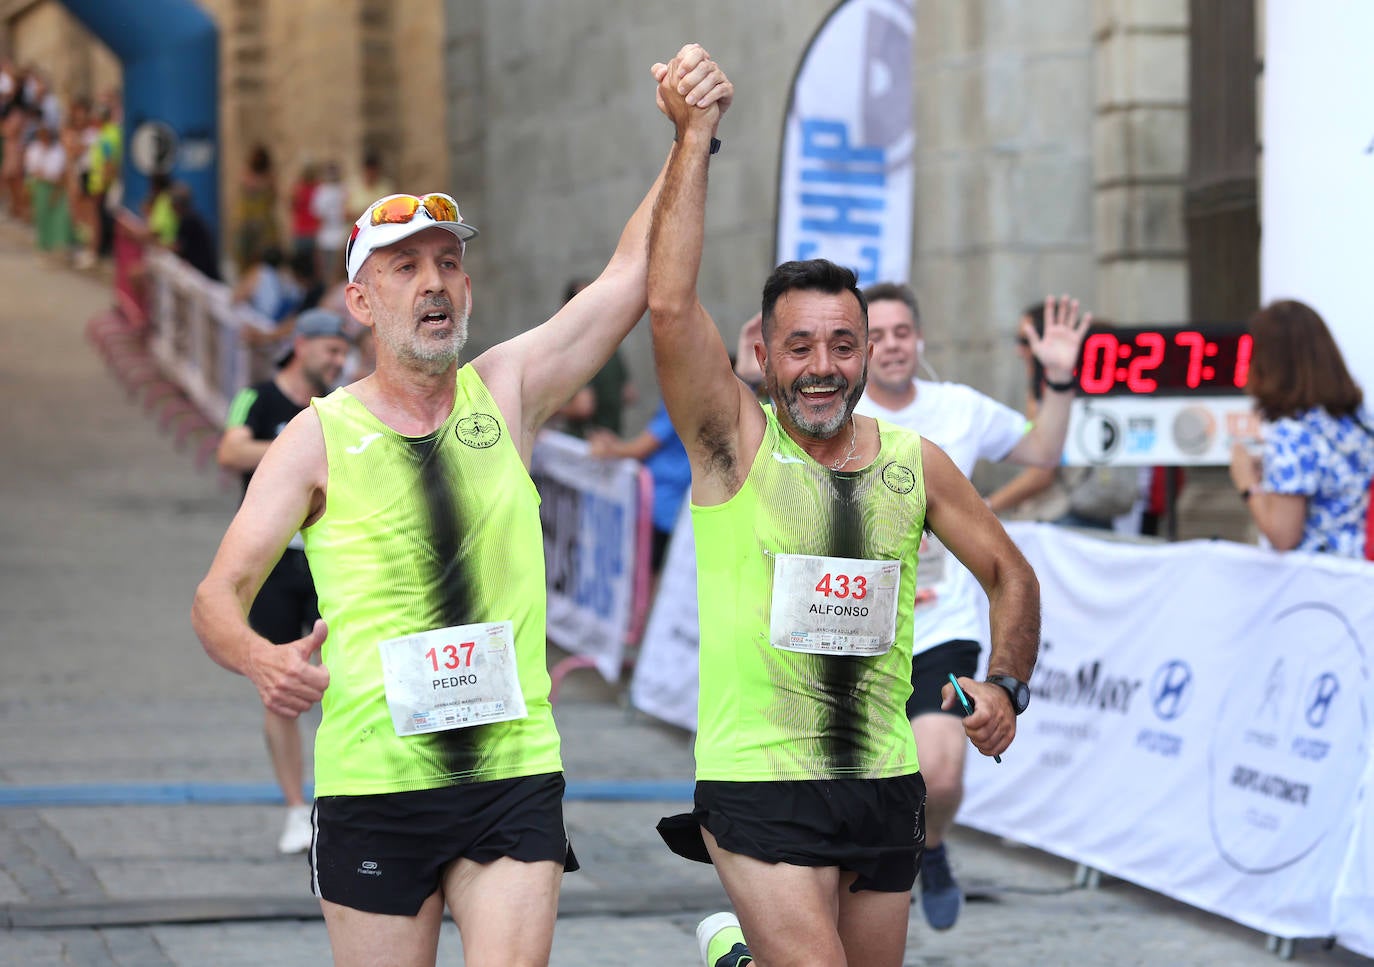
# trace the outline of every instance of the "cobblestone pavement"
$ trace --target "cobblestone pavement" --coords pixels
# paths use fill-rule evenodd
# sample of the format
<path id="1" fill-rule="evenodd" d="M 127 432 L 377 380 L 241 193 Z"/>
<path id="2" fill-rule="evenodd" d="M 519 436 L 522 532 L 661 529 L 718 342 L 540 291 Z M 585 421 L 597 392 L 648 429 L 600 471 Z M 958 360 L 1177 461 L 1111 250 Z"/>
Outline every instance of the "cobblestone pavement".
<path id="1" fill-rule="evenodd" d="M 235 488 L 194 466 L 110 377 L 83 338 L 84 323 L 110 303 L 108 283 L 53 267 L 33 254 L 12 225 L 0 227 L 0 398 L 0 641 L 0 843 L 0 967 L 124 965 L 128 967 L 262 967 L 328 963 L 328 944 L 301 858 L 274 853 L 281 807 L 262 801 L 235 801 L 232 791 L 266 787 L 272 780 L 260 739 L 260 710 L 251 686 L 208 661 L 188 628 L 188 605 L 235 504 Z M 1074 890 L 1070 863 L 962 830 L 952 840 L 952 862 L 973 896 L 956 930 L 935 935 L 913 910 L 908 965 L 1196 965 L 1270 963 L 1263 936 L 1123 883 Z M 553 960 L 557 966 L 650 962 L 659 967 L 695 965 L 694 924 L 725 901 L 710 869 L 672 858 L 652 831 L 658 817 L 688 804 L 673 792 L 668 801 L 570 801 L 567 822 L 585 871 L 566 878 Z M 663 780 L 685 790 L 691 775 L 689 737 L 621 708 L 620 691 L 581 671 L 568 679 L 558 709 L 570 782 Z M 14 805 L 18 792 L 72 784 L 138 789 L 210 789 L 205 801 L 51 806 L 51 797 Z M 1327 965 L 1368 962 L 1303 941 L 1297 960 Z M 441 964 L 463 963 L 457 932 L 448 924 L 441 941 Z"/>

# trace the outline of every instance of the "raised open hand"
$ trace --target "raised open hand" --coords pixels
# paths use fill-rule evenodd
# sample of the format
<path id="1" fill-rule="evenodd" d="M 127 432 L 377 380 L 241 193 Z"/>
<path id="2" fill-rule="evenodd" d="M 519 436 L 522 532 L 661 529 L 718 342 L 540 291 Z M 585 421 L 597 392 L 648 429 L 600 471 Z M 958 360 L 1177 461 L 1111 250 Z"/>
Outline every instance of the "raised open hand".
<path id="1" fill-rule="evenodd" d="M 1044 335 L 1040 337 L 1028 320 L 1022 325 L 1022 333 L 1031 351 L 1044 368 L 1047 380 L 1062 383 L 1072 379 L 1080 348 L 1087 331 L 1091 324 L 1092 315 L 1090 311 L 1079 315 L 1079 302 L 1066 294 L 1057 299 L 1053 296 L 1047 296 L 1044 306 Z"/>

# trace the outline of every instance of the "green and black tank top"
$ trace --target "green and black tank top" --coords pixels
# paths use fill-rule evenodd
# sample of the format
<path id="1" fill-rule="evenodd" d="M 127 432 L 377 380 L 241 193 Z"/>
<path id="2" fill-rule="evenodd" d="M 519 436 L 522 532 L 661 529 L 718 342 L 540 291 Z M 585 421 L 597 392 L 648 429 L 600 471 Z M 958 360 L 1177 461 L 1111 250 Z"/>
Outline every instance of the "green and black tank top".
<path id="1" fill-rule="evenodd" d="M 326 512 L 304 532 L 307 556 L 329 632 L 321 656 L 330 674 L 316 740 L 316 795 L 358 795 L 422 789 L 561 771 L 559 740 L 551 711 L 545 653 L 546 590 L 538 495 L 491 394 L 470 364 L 458 371 L 454 410 L 440 428 L 424 438 L 403 437 L 378 420 L 357 398 L 342 389 L 312 402 L 323 428 L 328 464 Z M 396 735 L 386 701 L 379 643 L 388 639 L 451 626 L 511 620 L 526 718 L 406 737 Z"/>
<path id="2" fill-rule="evenodd" d="M 924 523 L 925 495 L 919 435 L 880 422 L 881 450 L 870 466 L 854 473 L 836 472 L 817 463 L 782 430 L 771 407 L 765 407 L 768 427 L 741 490 L 723 505 L 691 508 L 696 543 L 700 630 L 699 730 L 695 744 L 698 780 L 763 781 L 894 777 L 918 771 L 916 748 L 904 709 L 910 690 L 912 626 L 917 554 Z M 895 638 L 887 653 L 872 656 L 804 654 L 773 647 L 769 634 L 775 560 L 781 554 L 901 562 Z"/>

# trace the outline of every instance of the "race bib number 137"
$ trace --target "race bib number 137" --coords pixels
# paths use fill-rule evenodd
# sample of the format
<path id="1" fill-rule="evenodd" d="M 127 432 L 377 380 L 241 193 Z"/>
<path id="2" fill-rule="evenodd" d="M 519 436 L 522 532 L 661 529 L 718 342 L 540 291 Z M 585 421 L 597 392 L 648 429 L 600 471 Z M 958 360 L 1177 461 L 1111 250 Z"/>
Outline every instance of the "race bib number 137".
<path id="1" fill-rule="evenodd" d="M 458 626 L 382 641 L 380 647 L 387 701 L 396 733 L 401 736 L 420 734 L 523 718 L 527 713 L 518 676 L 511 621 L 485 624 Z"/>

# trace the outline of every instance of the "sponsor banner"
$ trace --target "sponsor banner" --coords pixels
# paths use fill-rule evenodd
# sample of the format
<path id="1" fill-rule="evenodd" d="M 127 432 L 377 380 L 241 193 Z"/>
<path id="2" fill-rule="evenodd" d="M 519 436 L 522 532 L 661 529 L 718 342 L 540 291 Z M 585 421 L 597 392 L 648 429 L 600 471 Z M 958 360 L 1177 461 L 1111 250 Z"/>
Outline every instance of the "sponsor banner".
<path id="1" fill-rule="evenodd" d="M 665 557 L 657 595 L 652 606 L 630 687 L 630 699 L 632 706 L 661 720 L 694 732 L 697 722 L 698 668 L 699 637 L 694 542 L 688 499 L 684 499 Z"/>
<path id="2" fill-rule="evenodd" d="M 1329 325 L 1356 380 L 1369 392 L 1374 388 L 1374 327 L 1369 326 L 1368 258 L 1369 226 L 1374 223 L 1374 113 L 1370 109 L 1369 92 L 1374 89 L 1374 60 L 1369 49 L 1374 32 L 1374 5 L 1363 0 L 1329 0 L 1315 17 L 1313 5 L 1296 0 L 1269 0 L 1264 6 L 1263 98 L 1262 111 L 1263 176 L 1260 180 L 1262 230 L 1260 257 L 1262 300 L 1296 298 L 1313 306 Z"/>
<path id="3" fill-rule="evenodd" d="M 588 456 L 585 441 L 550 431 L 539 434 L 532 452 L 531 476 L 541 495 L 540 514 L 543 531 L 548 600 L 547 637 L 559 647 L 593 659 L 607 681 L 618 681 L 635 605 L 637 536 L 648 513 L 640 483 L 641 465 L 634 460 L 600 460 Z"/>
<path id="4" fill-rule="evenodd" d="M 1371 685 L 1366 654 L 1374 621 L 1374 568 L 1361 562 L 1203 541 L 1149 546 L 1105 541 L 1046 525 L 1015 523 L 1007 527 L 1039 575 L 1044 616 L 1041 655 L 1031 686 L 1034 698 L 1001 765 L 972 754 L 960 822 L 1053 852 L 1277 936 L 1333 936 L 1333 896 L 1353 840 L 1370 818 L 1360 786 L 1369 766 Z M 1368 861 L 1347 879 L 1352 896 L 1367 888 Z"/>
<path id="5" fill-rule="evenodd" d="M 779 174 L 778 217 L 775 251 L 777 262 L 824 257 L 855 270 L 861 286 L 881 281 L 905 281 L 909 275 L 912 249 L 914 125 L 912 103 L 912 58 L 914 23 L 912 0 L 845 0 L 834 9 L 813 37 L 794 79 L 785 124 Z"/>
<path id="6" fill-rule="evenodd" d="M 1062 462 L 1070 466 L 1107 464 L 1136 466 L 1229 465 L 1232 443 L 1259 440 L 1260 425 L 1249 396 L 1219 396 L 1138 398 L 1126 396 L 1087 398 L 1079 396 L 1072 405 Z"/>

